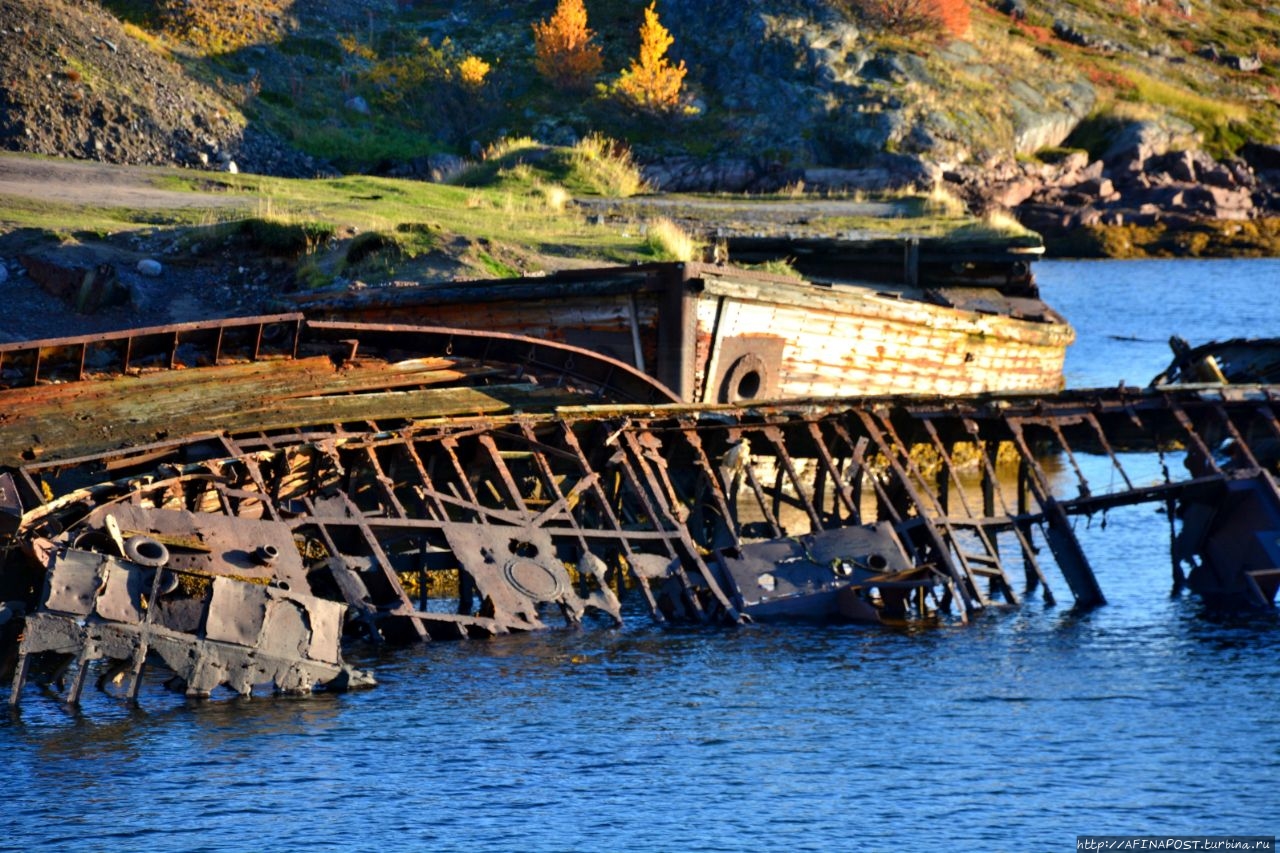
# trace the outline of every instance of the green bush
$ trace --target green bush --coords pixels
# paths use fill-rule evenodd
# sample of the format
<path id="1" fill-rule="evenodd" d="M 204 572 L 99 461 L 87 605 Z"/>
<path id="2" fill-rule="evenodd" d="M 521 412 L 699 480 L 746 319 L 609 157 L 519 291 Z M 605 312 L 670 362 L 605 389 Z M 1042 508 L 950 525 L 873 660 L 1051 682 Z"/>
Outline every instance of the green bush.
<path id="1" fill-rule="evenodd" d="M 269 254 L 296 257 L 332 238 L 336 232 L 333 224 L 317 222 L 294 223 L 259 217 L 254 217 L 235 223 L 235 231 L 252 248 Z"/>
<path id="2" fill-rule="evenodd" d="M 394 249 L 398 255 L 399 246 L 394 240 L 378 232 L 366 232 L 357 236 L 350 242 L 345 255 L 345 262 L 347 266 L 354 266 L 374 254 L 382 252 L 388 249 Z"/>

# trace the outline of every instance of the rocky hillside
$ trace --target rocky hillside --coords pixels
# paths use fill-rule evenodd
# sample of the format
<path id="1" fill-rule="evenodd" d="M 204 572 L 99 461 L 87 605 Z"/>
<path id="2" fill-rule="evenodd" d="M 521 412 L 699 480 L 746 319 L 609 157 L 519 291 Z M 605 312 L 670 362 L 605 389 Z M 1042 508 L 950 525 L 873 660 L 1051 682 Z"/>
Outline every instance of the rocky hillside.
<path id="1" fill-rule="evenodd" d="M 0 0 L 0 64 L 6 76 L 0 90 L 0 146 L 11 150 L 128 164 L 168 164 L 207 168 L 227 168 L 230 161 L 253 171 L 298 176 L 317 172 L 322 166 L 303 152 L 280 142 L 275 134 L 248 121 L 237 103 L 220 87 L 201 80 L 181 58 L 139 28 L 126 25 L 97 3 L 50 0 Z"/>
<path id="2" fill-rule="evenodd" d="M 552 88 L 534 71 L 531 23 L 550 16 L 555 0 L 515 4 L 485 0 L 276 0 L 252 5 L 229 0 L 0 0 L 0 147 L 121 163 L 164 163 L 295 176 L 357 171 L 436 179 L 501 137 L 528 135 L 553 144 L 568 144 L 593 131 L 627 142 L 657 188 L 668 190 L 773 191 L 889 190 L 947 184 L 975 209 L 1006 207 L 1050 234 L 1097 228 L 1158 228 L 1201 221 L 1253 223 L 1253 240 L 1264 243 L 1276 210 L 1275 171 L 1280 154 L 1280 15 L 1274 7 L 1245 0 L 1136 0 L 1122 4 L 1085 0 L 974 0 L 968 30 L 958 37 L 871 24 L 856 0 L 703 0 L 657 4 L 673 39 L 670 55 L 688 66 L 683 104 L 675 113 L 657 117 L 629 110 L 610 94 L 610 85 L 637 52 L 643 0 L 586 0 L 605 63 L 594 88 L 565 94 Z M 477 57 L 491 68 L 477 85 L 462 85 L 456 71 L 465 57 Z M 1216 237 L 1193 240 L 1201 250 L 1232 250 Z M 1098 236 L 1092 251 L 1120 251 Z M 1127 236 L 1157 244 L 1165 234 Z"/>

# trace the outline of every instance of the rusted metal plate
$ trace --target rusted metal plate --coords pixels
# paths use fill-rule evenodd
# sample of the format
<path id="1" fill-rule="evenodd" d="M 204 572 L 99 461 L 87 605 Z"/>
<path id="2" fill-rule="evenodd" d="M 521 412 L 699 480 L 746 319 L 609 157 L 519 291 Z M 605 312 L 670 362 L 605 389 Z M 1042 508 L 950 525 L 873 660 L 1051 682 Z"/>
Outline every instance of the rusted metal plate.
<path id="1" fill-rule="evenodd" d="M 310 660 L 311 631 L 306 611 L 296 602 L 286 598 L 271 600 L 266 609 L 266 616 L 259 634 L 252 642 L 244 644 L 255 648 L 267 655 L 284 659 L 301 658 Z"/>
<path id="2" fill-rule="evenodd" d="M 206 618 L 205 634 L 208 639 L 248 647 L 254 646 L 262 633 L 269 600 L 265 587 L 232 581 L 226 578 L 215 578 L 212 583 L 212 596 Z"/>
<path id="3" fill-rule="evenodd" d="M 95 598 L 100 584 L 100 574 L 105 559 L 101 555 L 71 550 L 64 559 L 56 562 L 49 570 L 44 606 L 52 612 L 78 616 L 87 616 L 93 611 Z"/>
<path id="4" fill-rule="evenodd" d="M 143 597 L 151 588 L 144 573 L 110 558 L 105 561 L 102 587 L 97 597 L 95 610 L 97 615 L 104 620 L 129 624 L 134 624 L 142 621 L 144 614 Z"/>
<path id="5" fill-rule="evenodd" d="M 18 491 L 17 484 L 12 475 L 6 472 L 0 472 L 0 537 L 12 534 L 18 530 L 23 512 L 22 504 Z"/>
<path id="6" fill-rule="evenodd" d="M 130 504 L 121 504 L 98 509 L 85 519 L 84 527 L 90 529 L 105 527 L 106 515 L 113 516 L 126 537 L 136 535 L 148 536 L 165 545 L 168 553 L 166 565 L 170 570 L 208 576 L 232 576 L 240 579 L 265 583 L 269 581 L 300 589 L 306 589 L 306 569 L 298 553 L 289 526 L 281 522 L 208 513 L 194 513 L 186 510 L 151 508 Z M 250 499 L 241 497 L 242 505 Z"/>
<path id="7" fill-rule="evenodd" d="M 347 687 L 371 684 L 371 679 L 341 663 L 339 628 L 345 607 L 339 603 L 226 577 L 215 577 L 204 586 L 184 591 L 168 569 L 71 549 L 61 549 L 51 558 L 49 587 L 41 609 L 26 618 L 10 701 L 17 705 L 31 657 L 52 654 L 73 656 L 77 670 L 65 701 L 77 704 L 91 662 L 104 659 L 133 674 L 128 695 L 136 697 L 139 678 L 149 661 L 159 661 L 175 673 L 189 695 L 206 696 L 222 685 L 246 695 L 259 685 L 269 684 L 281 692 L 306 692 L 323 685 Z M 194 630 L 181 630 L 168 622 L 162 599 L 192 599 L 204 612 L 203 624 Z"/>
<path id="8" fill-rule="evenodd" d="M 472 579 L 482 600 L 481 613 L 506 623 L 511 630 L 526 630 L 543 627 L 539 612 L 539 605 L 549 604 L 561 606 L 579 618 L 587 607 L 602 608 L 617 621 L 622 617 L 616 599 L 610 603 L 579 597 L 564 566 L 556 555 L 556 546 L 548 532 L 534 527 L 452 523 L 443 528 L 444 535 L 462 567 Z"/>
<path id="9" fill-rule="evenodd" d="M 343 620 L 347 608 L 343 604 L 295 592 L 270 589 L 271 594 L 276 601 L 286 600 L 303 607 L 310 633 L 305 655 L 309 659 L 337 665 L 341 663 L 341 648 Z"/>
<path id="10" fill-rule="evenodd" d="M 862 586 L 881 578 L 890 583 L 890 578 L 913 568 L 896 540 L 890 523 L 848 527 L 749 544 L 716 552 L 717 562 L 741 598 L 744 611 L 754 619 L 785 617 L 834 618 L 840 614 L 839 591 L 852 586 Z"/>

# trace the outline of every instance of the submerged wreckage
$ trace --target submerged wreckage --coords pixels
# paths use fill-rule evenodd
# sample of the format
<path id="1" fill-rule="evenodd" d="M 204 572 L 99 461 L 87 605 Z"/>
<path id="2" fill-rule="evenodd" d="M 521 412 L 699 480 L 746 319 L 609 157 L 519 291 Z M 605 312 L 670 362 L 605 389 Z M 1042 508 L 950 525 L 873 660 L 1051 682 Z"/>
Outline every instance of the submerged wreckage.
<path id="1" fill-rule="evenodd" d="M 1280 392 L 1258 386 L 1186 387 L 976 396 L 896 396 L 693 404 L 634 365 L 575 346 L 513 334 L 316 320 L 292 314 L 0 346 L 0 677 L 12 673 L 12 705 L 31 682 L 63 686 L 60 699 L 78 703 L 92 669 L 100 686 L 135 698 L 148 667 L 190 695 L 351 688 L 371 680 L 342 661 L 344 642 L 402 643 L 483 637 L 562 625 L 619 624 L 628 595 L 660 622 L 739 622 L 784 618 L 965 621 L 985 609 L 1016 604 L 1027 594 L 1058 600 L 1046 571 L 1051 559 L 1079 608 L 1104 603 L 1103 589 L 1073 530 L 1072 516 L 1150 500 L 1170 509 L 1175 578 L 1217 605 L 1270 606 L 1280 582 L 1280 497 L 1274 484 Z M 1183 454 L 1184 470 L 1147 483 L 1125 472 L 1126 450 Z M 1105 455 L 1122 486 L 1102 493 L 1090 485 L 1076 459 L 1082 453 Z"/>

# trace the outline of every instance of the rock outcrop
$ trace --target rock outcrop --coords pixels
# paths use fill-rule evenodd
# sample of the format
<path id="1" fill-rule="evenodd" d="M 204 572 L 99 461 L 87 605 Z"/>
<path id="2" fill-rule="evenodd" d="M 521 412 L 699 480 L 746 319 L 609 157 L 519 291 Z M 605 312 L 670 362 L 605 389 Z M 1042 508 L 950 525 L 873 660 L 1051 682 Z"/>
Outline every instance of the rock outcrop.
<path id="1" fill-rule="evenodd" d="M 1054 163 L 1024 162 L 954 170 L 943 176 L 975 210 L 1011 209 L 1023 224 L 1045 235 L 1050 244 L 1083 228 L 1098 226 L 1130 226 L 1181 229 L 1208 222 L 1240 222 L 1279 214 L 1275 180 L 1280 174 L 1280 151 L 1262 145 L 1249 148 L 1253 158 L 1216 159 L 1197 147 L 1190 127 L 1176 123 L 1137 122 L 1119 129 L 1103 154 L 1095 160 L 1083 151 L 1070 152 Z"/>
<path id="2" fill-rule="evenodd" d="M 714 154 L 718 161 L 745 152 L 772 165 L 860 170 L 866 159 L 891 152 L 945 165 L 1006 154 L 1029 152 L 1061 143 L 1096 104 L 1096 92 L 1084 77 L 1044 63 L 1021 64 L 1015 72 L 991 46 L 962 40 L 939 41 L 927 51 L 910 52 L 885 48 L 838 4 L 816 0 L 708 0 L 668 5 L 662 18 L 679 36 L 673 49 L 690 64 L 695 86 L 724 127 L 727 145 Z M 711 167 L 708 177 L 723 185 L 719 167 Z M 669 184 L 687 186 L 684 179 Z"/>

